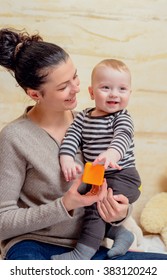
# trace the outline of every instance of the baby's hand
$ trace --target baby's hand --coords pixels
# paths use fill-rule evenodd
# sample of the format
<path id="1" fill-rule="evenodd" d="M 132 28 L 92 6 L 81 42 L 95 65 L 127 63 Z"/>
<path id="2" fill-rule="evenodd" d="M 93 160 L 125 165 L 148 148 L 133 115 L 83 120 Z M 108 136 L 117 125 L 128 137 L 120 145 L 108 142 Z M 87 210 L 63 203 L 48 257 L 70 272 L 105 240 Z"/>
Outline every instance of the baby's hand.
<path id="1" fill-rule="evenodd" d="M 108 149 L 107 151 L 103 152 L 94 160 L 93 165 L 100 164 L 104 164 L 105 171 L 108 167 L 109 166 L 116 169 L 120 170 L 123 168 L 116 163 L 119 161 L 120 157 L 120 155 L 116 150 L 112 149 Z"/>
<path id="2" fill-rule="evenodd" d="M 66 181 L 70 181 L 74 179 L 76 179 L 78 173 L 79 175 L 82 171 L 82 167 L 74 161 L 74 160 L 71 156 L 67 155 L 60 155 L 60 164 L 65 177 Z"/>

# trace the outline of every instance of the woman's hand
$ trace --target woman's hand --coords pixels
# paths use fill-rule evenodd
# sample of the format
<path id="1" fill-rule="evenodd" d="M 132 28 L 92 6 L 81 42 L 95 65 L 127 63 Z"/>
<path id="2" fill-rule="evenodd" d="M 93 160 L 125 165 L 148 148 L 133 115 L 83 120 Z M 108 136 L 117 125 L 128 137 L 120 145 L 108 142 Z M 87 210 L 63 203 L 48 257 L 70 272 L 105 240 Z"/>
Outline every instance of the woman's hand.
<path id="1" fill-rule="evenodd" d="M 87 193 L 83 195 L 81 195 L 78 191 L 78 189 L 80 185 L 82 182 L 81 178 L 79 178 L 75 180 L 73 184 L 70 188 L 64 195 L 62 199 L 62 201 L 65 207 L 68 212 L 75 209 L 82 207 L 89 206 L 96 202 L 102 201 L 106 195 L 107 193 L 107 186 L 106 181 L 105 179 L 101 187 L 93 186 L 92 191 L 91 190 Z M 96 193 L 95 191 L 96 188 Z"/>
<path id="2" fill-rule="evenodd" d="M 104 198 L 103 201 L 98 201 L 97 203 L 97 207 L 99 214 L 104 221 L 108 223 L 117 222 L 115 221 L 120 221 L 126 217 L 128 212 L 129 202 L 128 203 L 128 198 L 121 194 L 117 195 L 113 195 L 112 189 L 110 187 L 107 191 L 107 197 Z"/>

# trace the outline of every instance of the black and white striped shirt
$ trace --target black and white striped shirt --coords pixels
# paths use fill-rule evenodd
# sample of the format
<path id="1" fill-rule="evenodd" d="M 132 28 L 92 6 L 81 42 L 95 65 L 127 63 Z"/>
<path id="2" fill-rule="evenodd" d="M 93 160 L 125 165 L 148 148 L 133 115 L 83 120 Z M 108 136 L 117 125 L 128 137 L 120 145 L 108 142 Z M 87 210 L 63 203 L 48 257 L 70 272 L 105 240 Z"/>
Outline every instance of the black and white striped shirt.
<path id="1" fill-rule="evenodd" d="M 66 134 L 60 149 L 60 154 L 66 154 L 72 156 L 74 159 L 79 146 L 83 153 L 84 158 L 85 162 L 93 162 L 98 155 L 103 152 L 109 148 L 113 148 L 117 150 L 120 154 L 121 158 L 118 164 L 124 168 L 131 167 L 135 167 L 134 146 L 134 129 L 133 122 L 130 115 L 126 109 L 121 110 L 121 111 L 103 116 L 95 117 L 97 116 L 91 116 L 91 112 L 95 109 L 91 108 L 92 109 L 88 108 L 77 114 L 76 118 L 68 130 Z"/>

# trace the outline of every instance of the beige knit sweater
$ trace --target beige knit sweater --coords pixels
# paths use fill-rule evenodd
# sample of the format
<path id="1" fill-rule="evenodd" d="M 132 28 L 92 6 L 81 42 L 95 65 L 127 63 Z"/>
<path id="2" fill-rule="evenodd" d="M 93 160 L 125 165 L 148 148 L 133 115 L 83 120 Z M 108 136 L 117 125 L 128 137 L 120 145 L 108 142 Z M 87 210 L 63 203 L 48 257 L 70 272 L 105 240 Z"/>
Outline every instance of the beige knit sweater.
<path id="1" fill-rule="evenodd" d="M 4 257 L 8 249 L 15 243 L 25 239 L 31 239 L 61 245 L 73 247 L 79 237 L 82 223 L 82 218 L 84 214 L 84 208 L 75 210 L 72 217 L 63 206 L 61 199 L 62 195 L 68 190 L 70 184 L 65 182 L 61 173 L 58 159 L 59 149 L 59 145 L 46 131 L 39 127 L 26 117 L 26 113 L 19 118 L 8 125 L 1 131 L 0 136 L 0 235 L 2 255 Z M 81 154 L 77 157 L 81 159 Z"/>

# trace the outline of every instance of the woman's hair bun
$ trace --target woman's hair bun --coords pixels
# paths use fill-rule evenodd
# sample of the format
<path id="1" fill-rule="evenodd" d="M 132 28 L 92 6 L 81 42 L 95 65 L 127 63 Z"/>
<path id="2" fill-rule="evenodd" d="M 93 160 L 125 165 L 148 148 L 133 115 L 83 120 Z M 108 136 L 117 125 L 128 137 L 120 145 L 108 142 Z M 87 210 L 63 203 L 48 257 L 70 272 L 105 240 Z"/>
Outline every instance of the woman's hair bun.
<path id="1" fill-rule="evenodd" d="M 1 29 L 0 32 L 0 65 L 10 70 L 14 71 L 16 66 L 16 58 L 19 52 L 21 51 L 22 47 L 28 46 L 29 45 L 33 42 L 43 41 L 42 40 L 42 39 L 38 34 L 32 35 L 30 36 L 27 32 L 23 31 L 18 31 L 14 29 Z"/>

